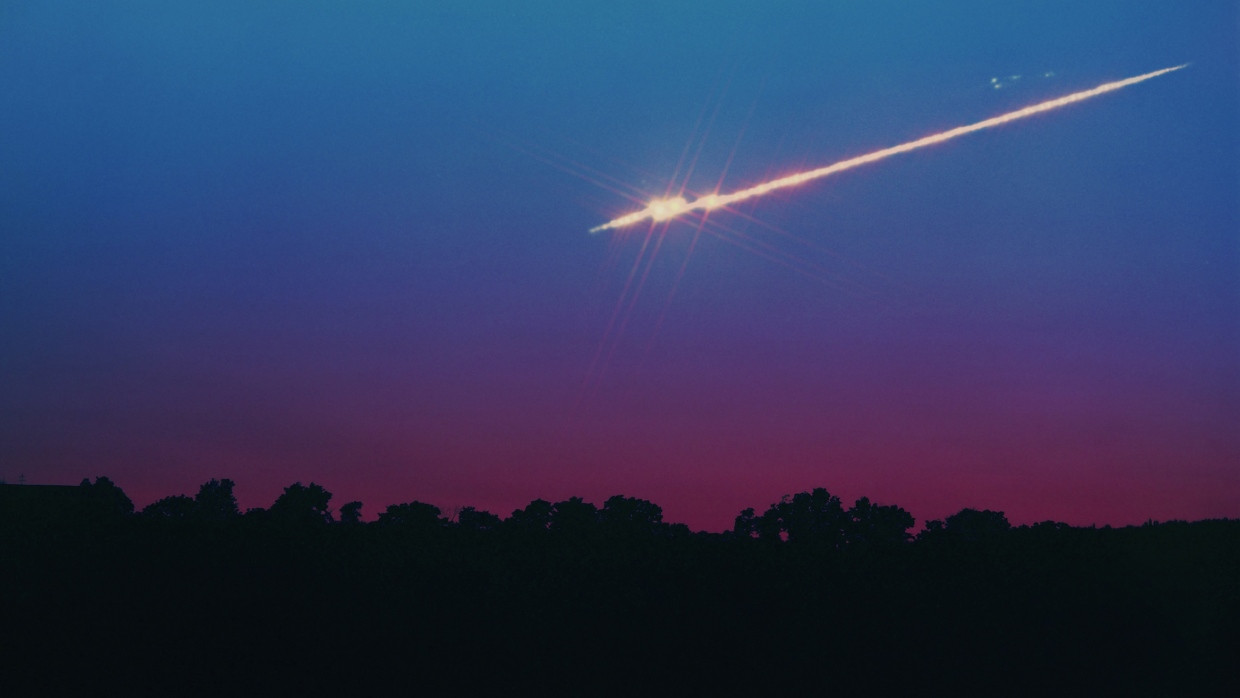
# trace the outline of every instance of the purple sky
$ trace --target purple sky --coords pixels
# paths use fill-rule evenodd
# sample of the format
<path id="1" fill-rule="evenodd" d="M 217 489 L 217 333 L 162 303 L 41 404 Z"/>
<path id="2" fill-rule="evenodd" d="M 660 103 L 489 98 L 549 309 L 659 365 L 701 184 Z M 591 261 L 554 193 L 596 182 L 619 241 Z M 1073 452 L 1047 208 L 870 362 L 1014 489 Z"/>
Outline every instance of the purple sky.
<path id="1" fill-rule="evenodd" d="M 141 506 L 219 476 L 235 479 L 242 506 L 266 506 L 292 481 L 316 481 L 372 517 L 389 504 L 415 500 L 508 513 L 535 498 L 638 496 L 663 505 L 668 520 L 719 531 L 742 509 L 812 488 L 904 506 L 922 522 L 968 507 L 1004 510 L 1014 522 L 1116 523 L 1240 516 L 1240 11 L 1236 3 L 1118 2 L 908 5 L 901 3 L 724 4 L 711 13 L 634 2 L 604 9 L 466 1 L 433 11 L 391 1 L 349 6 L 225 2 L 194 9 L 160 3 L 47 2 L 0 11 L 0 403 L 0 479 L 61 485 L 107 474 Z M 904 155 L 713 214 L 699 236 L 696 217 L 589 236 L 585 231 L 669 191 L 731 191 L 800 169 L 817 167 L 1082 89 L 1185 62 L 1191 67 L 1078 105 Z"/>

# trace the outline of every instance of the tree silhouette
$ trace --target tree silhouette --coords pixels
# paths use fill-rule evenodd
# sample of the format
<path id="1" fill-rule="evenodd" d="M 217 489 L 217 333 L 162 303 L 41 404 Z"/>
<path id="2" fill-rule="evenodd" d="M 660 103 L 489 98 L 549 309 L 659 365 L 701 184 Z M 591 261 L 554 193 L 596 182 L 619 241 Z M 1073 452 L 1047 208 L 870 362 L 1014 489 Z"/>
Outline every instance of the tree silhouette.
<path id="1" fill-rule="evenodd" d="M 505 525 L 515 530 L 530 532 L 546 532 L 550 527 L 552 518 L 553 506 L 549 501 L 541 499 L 534 499 L 523 509 L 514 510 L 511 515 L 506 521 Z"/>
<path id="2" fill-rule="evenodd" d="M 985 541 L 995 541 L 1011 530 L 1011 526 L 1003 512 L 966 508 L 946 518 L 946 522 L 934 521 L 928 522 L 926 528 L 918 539 L 927 541 L 947 540 L 966 543 L 975 543 Z"/>
<path id="3" fill-rule="evenodd" d="M 908 531 L 915 523 L 914 517 L 902 508 L 892 505 L 882 506 L 872 504 L 866 496 L 858 499 L 848 513 L 847 539 L 849 547 L 889 547 L 907 543 L 911 537 Z"/>
<path id="4" fill-rule="evenodd" d="M 342 506 L 339 511 L 340 523 L 345 524 L 357 524 L 361 522 L 361 510 L 364 504 L 360 501 L 351 501 Z"/>
<path id="5" fill-rule="evenodd" d="M 197 506 L 194 499 L 185 495 L 172 495 L 158 500 L 148 505 L 141 510 L 141 517 L 159 520 L 186 520 L 193 517 Z"/>
<path id="6" fill-rule="evenodd" d="M 756 521 L 756 529 L 759 539 L 769 542 L 780 542 L 787 536 L 780 509 L 778 505 L 772 505 Z"/>
<path id="7" fill-rule="evenodd" d="M 416 501 L 406 503 L 390 505 L 378 516 L 377 521 L 380 525 L 401 528 L 408 530 L 428 531 L 442 528 L 446 522 L 441 516 L 441 510 L 433 505 Z"/>
<path id="8" fill-rule="evenodd" d="M 334 520 L 328 506 L 332 494 L 316 483 L 311 482 L 307 487 L 298 482 L 285 488 L 284 492 L 273 504 L 268 513 L 272 519 L 298 525 L 330 523 Z"/>
<path id="9" fill-rule="evenodd" d="M 498 529 L 502 523 L 501 519 L 496 515 L 486 511 L 478 510 L 471 506 L 465 506 L 458 512 L 457 521 L 458 528 L 471 531 L 490 531 Z"/>
<path id="10" fill-rule="evenodd" d="M 219 522 L 233 519 L 241 515 L 233 491 L 235 484 L 231 479 L 216 480 L 212 479 L 201 485 L 197 494 L 194 499 L 195 505 L 195 515 L 202 520 Z"/>
<path id="11" fill-rule="evenodd" d="M 107 477 L 97 477 L 93 484 L 87 479 L 83 479 L 79 486 L 83 491 L 84 499 L 91 515 L 107 519 L 117 519 L 125 517 L 133 513 L 134 505 L 127 495 Z"/>
<path id="12" fill-rule="evenodd" d="M 645 534 L 654 533 L 665 527 L 663 523 L 663 508 L 650 501 L 617 495 L 602 503 L 603 507 L 599 512 L 599 522 L 611 530 L 629 534 Z"/>
<path id="13" fill-rule="evenodd" d="M 754 538 L 758 536 L 759 530 L 759 523 L 754 508 L 750 507 L 741 511 L 735 519 L 732 531 L 735 535 L 745 538 Z"/>
<path id="14" fill-rule="evenodd" d="M 832 495 L 824 488 L 816 488 L 810 492 L 802 492 L 792 496 L 785 495 L 780 502 L 772 505 L 757 523 L 759 537 L 771 539 L 784 535 L 789 543 L 797 545 L 812 545 L 828 548 L 837 548 L 843 546 L 850 521 L 838 498 Z"/>
<path id="15" fill-rule="evenodd" d="M 550 522 L 550 528 L 552 532 L 577 534 L 586 532 L 593 529 L 599 520 L 599 513 L 597 508 L 591 503 L 583 501 L 581 497 L 571 497 L 570 499 L 556 503 L 552 507 Z"/>
<path id="16" fill-rule="evenodd" d="M 657 675 L 671 693 L 759 693 L 778 675 L 781 691 L 818 695 L 826 675 L 837 693 L 990 695 L 1049 694 L 1067 684 L 1097 695 L 1240 695 L 1236 688 L 1236 551 L 1240 549 L 1240 521 L 1175 522 L 1117 529 L 1078 528 L 1051 522 L 1013 528 L 1002 512 L 967 509 L 927 525 L 927 532 L 909 544 L 910 513 L 860 497 L 848 511 L 823 488 L 786 496 L 761 513 L 741 510 L 728 536 L 667 524 L 655 503 L 618 494 L 597 507 L 576 496 L 556 503 L 536 499 L 503 522 L 489 512 L 463 506 L 451 525 L 437 506 L 417 501 L 389 506 L 371 525 L 361 525 L 361 502 L 345 503 L 331 527 L 330 493 L 316 484 L 289 486 L 268 511 L 255 510 L 233 525 L 213 525 L 204 511 L 235 517 L 231 480 L 209 480 L 195 496 L 164 497 L 131 518 L 121 490 L 102 477 L 80 487 L 0 488 L 0 595 L 4 600 L 5 655 L 4 687 L 17 696 L 51 693 L 108 694 L 156 675 L 154 688 L 178 685 L 187 675 L 216 693 L 250 690 L 360 693 L 449 692 L 466 676 L 481 690 L 521 684 L 578 687 L 594 682 L 634 693 L 650 692 L 644 676 Z M 49 512 L 52 524 L 33 526 L 13 515 L 38 507 Z M 67 652 L 88 670 L 58 674 Z M 132 656 L 158 660 L 133 667 Z M 255 656 L 239 667 L 236 656 Z"/>

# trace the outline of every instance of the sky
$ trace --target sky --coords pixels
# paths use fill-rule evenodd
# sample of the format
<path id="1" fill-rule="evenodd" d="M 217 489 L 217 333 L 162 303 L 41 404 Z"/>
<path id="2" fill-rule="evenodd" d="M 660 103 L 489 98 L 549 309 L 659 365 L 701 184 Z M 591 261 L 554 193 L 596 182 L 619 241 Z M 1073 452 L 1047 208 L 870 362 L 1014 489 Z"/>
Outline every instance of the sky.
<path id="1" fill-rule="evenodd" d="M 667 520 L 718 532 L 742 510 L 816 487 L 906 508 L 922 523 L 969 507 L 1004 511 L 1013 523 L 1132 524 L 1153 520 L 1240 517 L 1240 3 L 1234 1 L 946 2 L 403 2 L 14 0 L 0 11 L 0 479 L 50 485 L 107 475 L 141 506 L 216 478 L 233 478 L 242 507 L 267 507 L 289 483 L 315 481 L 371 518 L 388 505 L 415 500 L 506 514 L 536 498 L 635 496 L 661 504 Z M 1189 67 L 1110 94 L 711 212 L 591 234 L 587 230 L 666 195 L 728 192 L 915 139 L 1097 85 L 1185 63 Z"/>

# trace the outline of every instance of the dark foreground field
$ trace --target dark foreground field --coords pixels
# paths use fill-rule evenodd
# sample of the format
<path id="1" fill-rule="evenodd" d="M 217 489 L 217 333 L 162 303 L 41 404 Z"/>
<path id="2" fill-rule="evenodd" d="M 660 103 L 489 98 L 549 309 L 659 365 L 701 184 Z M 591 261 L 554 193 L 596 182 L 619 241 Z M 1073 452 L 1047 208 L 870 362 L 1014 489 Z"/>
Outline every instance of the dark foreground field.
<path id="1" fill-rule="evenodd" d="M 1174 522 L 1116 529 L 1075 528 L 1053 523 L 1011 528 L 999 513 L 965 510 L 910 539 L 897 507 L 842 506 L 822 490 L 787 498 L 760 516 L 743 511 L 733 533 L 705 534 L 662 523 L 657 505 L 617 496 L 600 509 L 576 499 L 554 504 L 537 501 L 504 520 L 466 508 L 448 520 L 432 507 L 416 503 L 389 508 L 377 522 L 362 523 L 348 506 L 333 517 L 312 488 L 291 489 L 293 501 L 239 515 L 227 480 L 224 505 L 213 505 L 207 483 L 198 498 L 168 498 L 135 515 L 97 481 L 53 505 L 8 486 L 0 506 L 0 695 L 26 695 L 483 694 L 838 695 L 1240 695 L 1240 520 Z"/>

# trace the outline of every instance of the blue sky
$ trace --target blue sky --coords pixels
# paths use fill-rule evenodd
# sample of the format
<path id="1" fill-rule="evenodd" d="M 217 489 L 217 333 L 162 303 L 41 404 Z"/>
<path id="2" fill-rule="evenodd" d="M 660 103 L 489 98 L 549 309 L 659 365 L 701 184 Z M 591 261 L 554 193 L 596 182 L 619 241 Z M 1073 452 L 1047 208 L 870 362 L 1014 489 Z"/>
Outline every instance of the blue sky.
<path id="1" fill-rule="evenodd" d="M 724 528 L 739 509 L 813 487 L 901 504 L 923 519 L 971 506 L 1005 509 L 1013 519 L 1109 523 L 1240 514 L 1240 246 L 1240 5 L 1233 3 L 734 2 L 714 3 L 295 3 L 15 2 L 0 10 L 0 370 L 0 478 L 56 483 L 109 474 L 141 503 L 231 476 L 245 505 L 264 506 L 290 482 L 314 480 L 374 511 L 408 499 L 509 511 L 533 498 L 645 496 L 695 527 Z M 730 191 L 802 168 L 816 167 L 1099 84 L 1187 62 L 1191 67 L 1106 96 L 763 198 L 712 217 L 695 239 L 695 219 L 593 236 L 584 231 L 669 191 Z"/>

